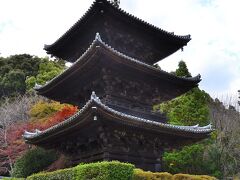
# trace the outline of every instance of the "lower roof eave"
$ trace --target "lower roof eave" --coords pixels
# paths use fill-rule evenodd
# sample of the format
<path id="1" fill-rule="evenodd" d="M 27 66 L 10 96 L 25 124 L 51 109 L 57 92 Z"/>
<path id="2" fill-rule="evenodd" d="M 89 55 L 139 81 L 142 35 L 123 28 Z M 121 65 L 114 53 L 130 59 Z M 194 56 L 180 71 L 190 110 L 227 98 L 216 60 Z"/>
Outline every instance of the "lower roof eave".
<path id="1" fill-rule="evenodd" d="M 181 138 L 185 138 L 195 140 L 200 140 L 208 137 L 213 130 L 210 125 L 204 127 L 194 126 L 178 126 L 154 121 L 130 115 L 123 112 L 118 111 L 111 108 L 102 103 L 98 97 L 93 93 L 90 100 L 86 104 L 83 108 L 74 115 L 62 122 L 47 129 L 43 131 L 37 131 L 32 133 L 25 131 L 23 137 L 27 143 L 36 145 L 43 144 L 50 142 L 53 138 L 60 138 L 65 135 L 73 133 L 74 130 L 80 130 L 88 127 L 88 125 L 98 122 L 97 117 L 105 117 L 98 120 L 109 121 L 113 123 L 119 124 L 130 127 L 138 128 L 147 132 L 153 132 L 156 134 L 161 134 L 173 136 Z"/>

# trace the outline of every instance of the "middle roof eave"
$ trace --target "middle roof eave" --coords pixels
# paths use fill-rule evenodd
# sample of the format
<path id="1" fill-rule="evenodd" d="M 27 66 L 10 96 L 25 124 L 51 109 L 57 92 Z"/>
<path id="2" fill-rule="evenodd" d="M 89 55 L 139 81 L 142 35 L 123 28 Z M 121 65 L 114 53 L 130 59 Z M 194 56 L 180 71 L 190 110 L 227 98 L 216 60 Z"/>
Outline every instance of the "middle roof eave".
<path id="1" fill-rule="evenodd" d="M 73 75 L 74 73 L 82 71 L 87 65 L 94 65 L 93 61 L 97 62 L 99 60 L 97 54 L 101 54 L 105 56 L 110 56 L 109 60 L 119 63 L 134 69 L 138 71 L 146 73 L 157 78 L 166 80 L 170 83 L 177 84 L 182 84 L 180 85 L 184 87 L 184 86 L 195 87 L 201 80 L 200 74 L 199 76 L 187 78 L 181 77 L 179 77 L 152 66 L 138 60 L 130 57 L 124 54 L 119 52 L 106 44 L 101 39 L 100 35 L 97 33 L 95 39 L 85 53 L 79 58 L 78 59 L 73 65 L 44 85 L 39 87 L 35 88 L 39 93 L 39 94 L 44 95 L 44 93 L 52 90 L 52 89 L 60 84 L 64 83 L 67 79 Z"/>

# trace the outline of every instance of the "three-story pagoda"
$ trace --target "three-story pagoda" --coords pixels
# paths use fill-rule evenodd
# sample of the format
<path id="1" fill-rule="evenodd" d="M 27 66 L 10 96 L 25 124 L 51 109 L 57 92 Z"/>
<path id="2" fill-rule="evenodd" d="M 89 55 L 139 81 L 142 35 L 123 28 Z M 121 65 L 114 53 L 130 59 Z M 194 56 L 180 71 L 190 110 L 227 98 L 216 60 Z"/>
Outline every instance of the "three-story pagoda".
<path id="1" fill-rule="evenodd" d="M 81 109 L 76 114 L 62 122 L 44 131 L 27 132 L 23 135 L 27 143 L 36 145 L 46 148 L 54 148 L 68 155 L 71 159 L 73 164 L 106 160 L 116 160 L 132 163 L 145 170 L 157 171 L 161 170 L 161 162 L 164 149 L 169 149 L 195 142 L 208 137 L 212 130 L 210 126 L 203 127 L 193 126 L 179 126 L 167 124 L 167 120 L 164 114 L 152 111 L 152 106 L 172 99 L 196 87 L 201 80 L 199 76 L 187 78 L 176 76 L 154 67 L 153 64 L 182 48 L 190 41 L 190 36 L 178 36 L 153 26 L 127 13 L 106 0 L 96 0 L 85 14 L 85 15 L 52 45 L 44 45 L 47 53 L 74 63 L 69 68 L 46 84 L 35 88 L 39 94 L 54 100 L 79 106 Z"/>

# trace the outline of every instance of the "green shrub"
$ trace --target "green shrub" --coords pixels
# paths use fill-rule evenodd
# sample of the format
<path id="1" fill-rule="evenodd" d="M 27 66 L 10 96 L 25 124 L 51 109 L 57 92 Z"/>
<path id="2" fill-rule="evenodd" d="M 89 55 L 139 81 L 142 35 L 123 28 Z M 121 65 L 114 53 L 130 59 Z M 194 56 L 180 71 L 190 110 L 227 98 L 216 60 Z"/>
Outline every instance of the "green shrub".
<path id="1" fill-rule="evenodd" d="M 217 178 L 211 176 L 203 175 L 199 175 L 202 179 L 207 180 L 217 180 Z"/>
<path id="2" fill-rule="evenodd" d="M 26 180 L 23 178 L 6 178 L 6 177 L 1 180 Z"/>
<path id="3" fill-rule="evenodd" d="M 179 174 L 171 175 L 170 173 L 164 172 L 158 172 L 154 173 L 149 171 L 144 171 L 141 169 L 134 169 L 133 178 L 133 180 L 216 180 L 216 178 L 204 175 L 197 175 L 183 174 Z"/>
<path id="4" fill-rule="evenodd" d="M 171 175 L 170 173 L 164 172 L 159 172 L 155 173 L 147 171 L 144 171 L 140 169 L 134 169 L 133 180 L 216 180 L 216 178 L 204 175 L 195 175 L 183 174 L 179 174 Z"/>
<path id="5" fill-rule="evenodd" d="M 177 174 L 173 175 L 173 176 L 172 180 L 216 180 L 216 178 L 204 175 L 196 175 L 182 174 Z"/>
<path id="6" fill-rule="evenodd" d="M 27 177 L 27 180 L 70 180 L 74 179 L 75 175 L 75 168 L 70 168 L 66 169 L 58 170 L 57 171 L 45 173 L 44 172 L 36 174 L 30 175 L 32 176 Z"/>
<path id="7" fill-rule="evenodd" d="M 134 169 L 133 180 L 172 180 L 172 175 L 169 173 L 165 172 L 161 172 L 153 173 L 148 171 L 144 171 L 140 169 Z"/>
<path id="8" fill-rule="evenodd" d="M 206 168 L 207 168 L 207 165 L 203 158 L 203 156 L 205 148 L 204 144 L 194 144 L 192 145 L 183 147 L 181 150 L 176 150 L 172 152 L 165 152 L 163 157 L 164 165 L 164 169 L 169 172 L 173 174 L 180 173 L 196 173 L 200 174 L 204 173 Z"/>
<path id="9" fill-rule="evenodd" d="M 40 172 L 46 168 L 57 159 L 57 155 L 56 152 L 52 151 L 48 151 L 41 148 L 36 148 L 26 152 L 23 156 L 18 159 L 14 165 L 12 176 L 15 177 L 22 177 L 26 178 L 28 176 L 34 173 Z"/>
<path id="10" fill-rule="evenodd" d="M 204 175 L 199 175 L 179 174 L 171 175 L 170 173 L 164 172 L 158 172 L 154 173 L 149 171 L 144 171 L 140 169 L 134 169 L 134 165 L 126 163 L 121 163 L 117 161 L 113 161 L 111 162 L 101 162 L 85 164 L 81 164 L 75 167 L 67 169 L 64 169 L 52 172 L 43 172 L 29 176 L 26 180 L 216 180 L 216 178 Z"/>
<path id="11" fill-rule="evenodd" d="M 167 180 L 171 180 L 172 179 L 172 175 L 170 173 L 164 172 L 160 172 L 162 173 L 153 173 L 155 177 L 155 179 Z"/>
<path id="12" fill-rule="evenodd" d="M 85 164 L 81 164 L 76 167 L 76 179 L 79 180 L 104 180 L 128 180 L 132 179 L 134 165 L 126 163 L 121 163 L 117 161 L 114 161 L 110 162 L 101 162 Z"/>
<path id="13" fill-rule="evenodd" d="M 73 180 L 71 179 L 80 180 L 131 180 L 132 178 L 133 173 L 134 165 L 126 163 L 122 163 L 115 161 L 111 161 L 113 162 L 101 162 L 85 164 L 81 164 L 73 168 L 65 169 L 52 172 L 43 172 L 36 174 L 34 174 L 28 177 L 27 180 Z"/>

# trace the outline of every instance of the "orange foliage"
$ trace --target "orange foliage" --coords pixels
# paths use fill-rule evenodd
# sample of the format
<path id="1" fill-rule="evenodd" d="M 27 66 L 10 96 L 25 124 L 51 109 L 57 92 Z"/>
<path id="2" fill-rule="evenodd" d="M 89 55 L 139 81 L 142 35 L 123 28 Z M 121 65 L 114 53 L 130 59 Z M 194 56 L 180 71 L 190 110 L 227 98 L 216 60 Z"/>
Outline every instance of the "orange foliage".
<path id="1" fill-rule="evenodd" d="M 53 115 L 42 122 L 40 124 L 38 121 L 34 121 L 34 122 L 28 124 L 28 130 L 33 130 L 35 129 L 44 130 L 61 122 L 68 118 L 77 112 L 78 108 L 76 106 L 72 106 L 66 105 L 66 106 L 61 109 L 61 110 L 57 112 Z"/>
<path id="2" fill-rule="evenodd" d="M 23 134 L 25 130 L 32 131 L 36 130 L 34 129 L 44 130 L 63 121 L 71 116 L 77 112 L 78 108 L 74 106 L 67 105 L 53 115 L 45 120 L 44 122 L 39 123 L 38 121 L 18 123 L 14 124 L 10 127 L 7 130 L 7 143 L 5 147 L 4 148 L 0 148 L 1 152 L 6 156 L 13 162 L 15 162 L 16 158 L 20 157 L 28 148 L 28 146 L 24 141 L 22 137 Z"/>

